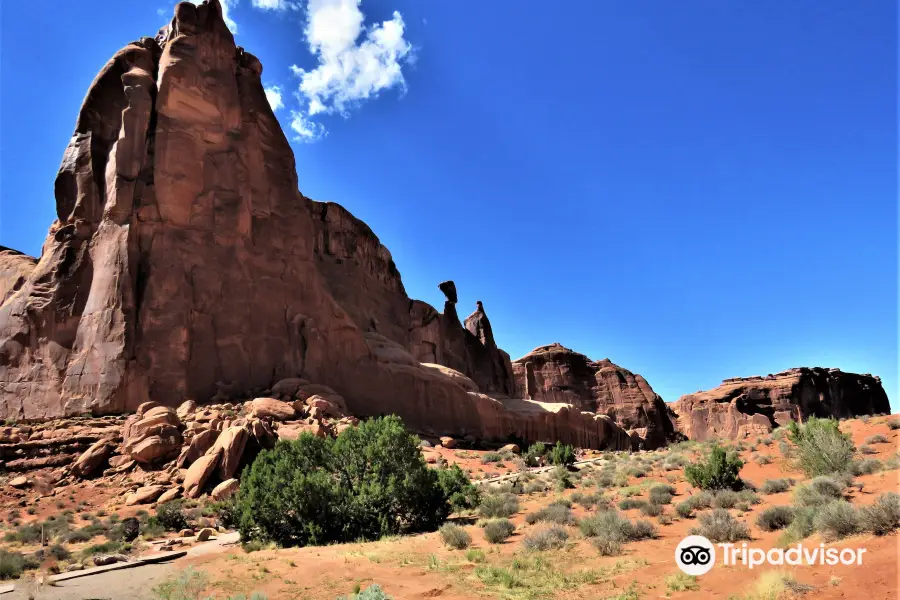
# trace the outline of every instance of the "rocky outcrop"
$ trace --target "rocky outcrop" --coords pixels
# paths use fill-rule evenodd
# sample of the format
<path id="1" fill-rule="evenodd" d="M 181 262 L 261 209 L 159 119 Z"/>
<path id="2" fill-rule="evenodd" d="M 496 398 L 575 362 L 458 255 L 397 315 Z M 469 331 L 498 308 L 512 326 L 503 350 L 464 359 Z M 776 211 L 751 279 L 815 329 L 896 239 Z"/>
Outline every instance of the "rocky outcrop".
<path id="1" fill-rule="evenodd" d="M 891 413 L 888 398 L 877 376 L 848 373 L 835 369 L 803 367 L 765 376 L 725 379 L 721 385 L 711 390 L 686 395 L 669 405 L 676 417 L 675 424 L 678 430 L 690 439 L 704 440 L 716 437 L 743 438 L 767 433 L 777 426 L 786 424 L 792 420 L 804 420 L 810 416 L 843 418 L 869 414 Z"/>
<path id="2" fill-rule="evenodd" d="M 123 452 L 147 465 L 171 459 L 190 437 L 180 421 L 194 406 L 275 396 L 275 382 L 302 380 L 327 387 L 332 395 L 308 409 L 309 426 L 324 434 L 334 429 L 317 419 L 342 410 L 361 416 L 397 413 L 414 429 L 440 429 L 442 433 L 505 440 L 522 432 L 603 446 L 619 446 L 619 432 L 602 423 L 551 408 L 501 401 L 516 394 L 509 356 L 498 348 L 482 304 L 462 325 L 457 314 L 455 284 L 440 284 L 447 297 L 443 312 L 408 298 L 391 256 L 371 230 L 338 204 L 313 202 L 299 193 L 293 153 L 264 95 L 260 61 L 236 45 L 223 19 L 220 0 L 207 0 L 200 4 L 178 3 L 173 20 L 153 38 L 144 37 L 120 50 L 101 70 L 87 92 L 55 183 L 56 215 L 38 261 L 2 248 L 0 255 L 0 418 L 31 421 L 69 415 L 133 412 L 148 402 L 181 409 L 153 423 L 130 422 Z M 249 432 L 220 415 L 203 421 L 201 413 L 194 419 L 221 433 L 214 444 L 222 444 L 233 427 Z M 229 478 L 239 466 L 223 454 L 219 477 Z M 459 377 L 420 365 L 424 362 L 451 368 Z"/>
<path id="3" fill-rule="evenodd" d="M 674 432 L 665 404 L 643 377 L 616 365 L 607 359 L 592 361 L 587 357 L 556 343 L 540 347 L 512 363 L 517 388 L 524 398 L 542 402 L 570 404 L 582 410 L 606 415 L 626 430 L 633 431 L 647 449 L 664 445 Z"/>

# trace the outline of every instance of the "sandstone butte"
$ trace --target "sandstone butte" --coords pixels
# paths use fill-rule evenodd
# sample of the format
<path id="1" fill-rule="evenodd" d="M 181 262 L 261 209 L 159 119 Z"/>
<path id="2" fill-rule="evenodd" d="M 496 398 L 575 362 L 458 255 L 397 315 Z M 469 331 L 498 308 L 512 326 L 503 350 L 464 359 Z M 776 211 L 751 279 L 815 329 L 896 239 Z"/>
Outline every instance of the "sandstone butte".
<path id="1" fill-rule="evenodd" d="M 292 150 L 264 95 L 261 62 L 236 44 L 224 22 L 219 0 L 179 4 L 170 25 L 119 50 L 94 79 L 84 100 L 54 185 L 57 214 L 38 259 L 0 246 L 0 419 L 35 421 L 75 415 L 130 413 L 149 400 L 167 407 L 256 398 L 293 379 L 327 387 L 343 399 L 348 413 L 361 416 L 399 414 L 410 428 L 423 433 L 494 440 L 560 441 L 587 448 L 657 447 L 676 435 L 735 435 L 765 418 L 771 425 L 792 414 L 888 412 L 887 398 L 876 378 L 830 371 L 820 376 L 778 375 L 783 384 L 769 403 L 761 401 L 770 388 L 749 384 L 735 394 L 692 394 L 667 407 L 644 379 L 606 360 L 595 362 L 558 345 L 541 347 L 515 362 L 498 346 L 482 303 L 462 322 L 457 311 L 457 289 L 451 280 L 439 284 L 446 297 L 442 312 L 407 295 L 392 256 L 368 227 L 339 204 L 316 202 L 300 194 Z"/>

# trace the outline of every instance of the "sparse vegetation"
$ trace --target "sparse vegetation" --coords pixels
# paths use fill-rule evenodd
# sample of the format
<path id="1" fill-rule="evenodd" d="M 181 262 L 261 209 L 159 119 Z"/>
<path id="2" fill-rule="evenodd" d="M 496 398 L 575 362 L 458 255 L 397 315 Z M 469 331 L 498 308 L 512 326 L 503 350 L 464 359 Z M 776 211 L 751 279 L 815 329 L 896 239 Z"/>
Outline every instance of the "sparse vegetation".
<path id="1" fill-rule="evenodd" d="M 542 551 L 554 549 L 558 549 L 564 547 L 568 539 L 568 534 L 565 529 L 557 525 L 539 530 L 525 537 L 523 541 L 524 547 L 530 551 Z"/>
<path id="2" fill-rule="evenodd" d="M 793 421 L 788 425 L 788 437 L 794 445 L 797 467 L 810 477 L 848 472 L 853 462 L 854 446 L 848 435 L 841 432 L 838 421 L 831 419 L 821 419 L 811 416 L 803 426 Z"/>
<path id="3" fill-rule="evenodd" d="M 773 506 L 763 510 L 757 517 L 756 522 L 757 526 L 764 531 L 772 531 L 784 529 L 790 525 L 794 518 L 795 510 L 789 506 Z"/>
<path id="4" fill-rule="evenodd" d="M 682 572 L 680 572 L 666 578 L 666 588 L 670 592 L 696 591 L 699 587 L 697 581 L 697 577 L 689 575 Z"/>
<path id="5" fill-rule="evenodd" d="M 527 515 L 525 520 L 529 524 L 533 524 L 539 522 L 543 522 L 554 523 L 560 525 L 571 525 L 575 523 L 575 520 L 570 509 L 564 505 L 560 504 L 550 504 L 550 505 Z"/>
<path id="6" fill-rule="evenodd" d="M 501 518 L 499 519 L 493 519 L 487 522 L 484 527 L 484 534 L 485 538 L 489 543 L 496 544 L 504 541 L 511 536 L 515 529 L 515 525 L 509 519 Z"/>
<path id="7" fill-rule="evenodd" d="M 861 526 L 860 513 L 848 502 L 841 500 L 831 502 L 817 509 L 813 522 L 815 530 L 819 532 L 826 541 L 831 541 L 843 538 L 858 532 Z"/>
<path id="8" fill-rule="evenodd" d="M 444 523 L 439 530 L 443 542 L 448 546 L 455 549 L 466 549 L 471 543 L 471 537 L 467 531 L 462 527 L 453 523 Z"/>
<path id="9" fill-rule="evenodd" d="M 877 535 L 886 535 L 900 527 L 900 496 L 893 491 L 880 495 L 872 505 L 862 507 L 859 512 L 860 524 L 863 529 Z"/>
<path id="10" fill-rule="evenodd" d="M 488 518 L 504 518 L 514 515 L 519 509 L 519 502 L 516 495 L 508 493 L 500 493 L 487 495 L 483 497 L 478 509 L 481 516 Z"/>
<path id="11" fill-rule="evenodd" d="M 698 516 L 699 526 L 690 530 L 691 535 L 702 535 L 714 543 L 733 542 L 751 539 L 748 527 L 736 519 L 726 509 L 715 509 L 711 512 Z"/>
<path id="12" fill-rule="evenodd" d="M 768 495 L 769 494 L 783 493 L 789 490 L 793 484 L 793 480 L 782 478 L 780 479 L 771 479 L 764 481 L 760 489 L 761 493 Z"/>

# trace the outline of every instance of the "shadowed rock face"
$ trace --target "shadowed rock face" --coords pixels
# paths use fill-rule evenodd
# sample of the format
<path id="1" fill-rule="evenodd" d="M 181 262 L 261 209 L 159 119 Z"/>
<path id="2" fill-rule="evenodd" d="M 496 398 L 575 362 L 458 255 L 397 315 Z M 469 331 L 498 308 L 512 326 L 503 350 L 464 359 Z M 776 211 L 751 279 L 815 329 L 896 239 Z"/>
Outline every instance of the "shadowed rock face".
<path id="1" fill-rule="evenodd" d="M 702 440 L 717 437 L 743 438 L 767 433 L 777 426 L 812 416 L 844 418 L 867 414 L 890 413 L 889 401 L 878 377 L 843 372 L 837 369 L 813 368 L 794 368 L 774 375 L 727 379 L 719 386 L 711 390 L 686 395 L 669 405 L 676 416 L 675 427 L 689 439 Z"/>
<path id="2" fill-rule="evenodd" d="M 614 364 L 607 359 L 594 361 L 557 343 L 540 347 L 512 363 L 517 389 L 524 398 L 545 402 L 567 403 L 584 410 L 609 416 L 627 430 L 633 430 L 647 448 L 663 446 L 674 431 L 665 404 L 643 377 Z"/>
<path id="3" fill-rule="evenodd" d="M 497 347 L 482 307 L 461 325 L 455 309 L 455 286 L 441 285 L 449 294 L 444 313 L 408 297 L 389 253 L 366 225 L 336 204 L 314 202 L 300 195 L 292 150 L 264 95 L 260 61 L 236 45 L 223 20 L 219 0 L 209 0 L 198 6 L 184 2 L 175 6 L 175 18 L 154 38 L 146 37 L 119 50 L 95 78 L 85 98 L 55 183 L 57 213 L 38 261 L 0 247 L 0 418 L 31 420 L 85 413 L 101 414 L 131 411 L 149 400 L 174 408 L 184 401 L 250 397 L 283 379 L 298 378 L 330 386 L 346 399 L 348 411 L 361 416 L 398 413 L 412 429 L 488 439 L 557 439 L 587 447 L 628 448 L 632 441 L 614 422 L 566 406 L 501 400 L 515 391 L 509 357 Z M 421 364 L 434 362 L 447 371 Z"/>

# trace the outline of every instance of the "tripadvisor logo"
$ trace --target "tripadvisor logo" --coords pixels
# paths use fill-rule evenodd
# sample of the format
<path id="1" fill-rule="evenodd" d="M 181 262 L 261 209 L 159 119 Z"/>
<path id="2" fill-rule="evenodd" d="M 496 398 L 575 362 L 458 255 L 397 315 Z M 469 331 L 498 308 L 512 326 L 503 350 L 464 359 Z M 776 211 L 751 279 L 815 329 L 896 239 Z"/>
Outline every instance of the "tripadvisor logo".
<path id="1" fill-rule="evenodd" d="M 823 565 L 834 566 L 838 564 L 845 565 L 861 565 L 866 548 L 826 548 L 824 544 L 812 547 L 799 544 L 786 549 L 782 548 L 763 549 L 751 547 L 745 542 L 739 546 L 732 543 L 718 544 L 718 552 L 722 564 L 729 566 L 741 564 L 751 569 L 764 564 L 771 565 Z M 695 576 L 706 574 L 715 565 L 717 557 L 717 549 L 706 537 L 692 534 L 681 541 L 675 550 L 675 560 L 680 569 L 687 574 Z"/>

